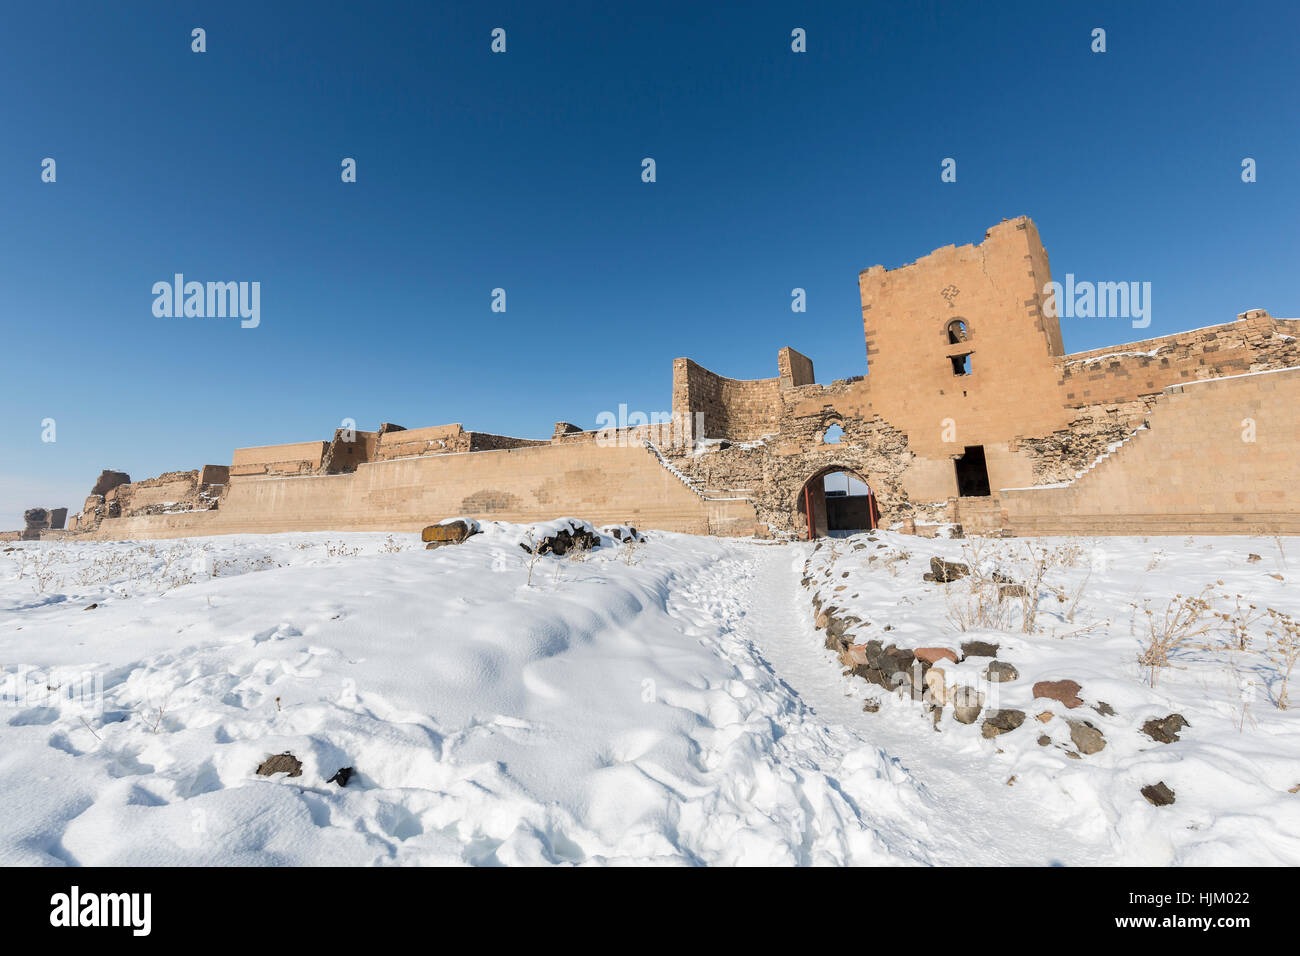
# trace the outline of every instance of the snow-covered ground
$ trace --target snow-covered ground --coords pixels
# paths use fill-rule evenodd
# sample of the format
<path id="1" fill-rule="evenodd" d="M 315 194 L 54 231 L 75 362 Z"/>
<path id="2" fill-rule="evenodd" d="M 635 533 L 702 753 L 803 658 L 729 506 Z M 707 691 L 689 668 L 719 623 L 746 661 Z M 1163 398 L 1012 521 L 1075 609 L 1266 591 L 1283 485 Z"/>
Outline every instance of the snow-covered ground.
<path id="1" fill-rule="evenodd" d="M 487 522 L 469 541 L 426 552 L 416 535 L 298 534 L 119 543 L 19 543 L 0 557 L 0 864 L 513 864 L 554 863 L 801 864 L 1300 863 L 1300 687 L 1292 711 L 1274 706 L 1281 685 L 1258 620 L 1249 650 L 1185 649 L 1155 675 L 1137 664 L 1143 599 L 1160 612 L 1174 592 L 1244 594 L 1248 602 L 1300 616 L 1295 585 L 1300 546 L 1264 538 L 1109 539 L 1081 544 L 1047 574 L 1037 632 L 1025 634 L 1012 613 L 995 628 L 972 629 L 957 586 L 922 582 L 931 554 L 959 561 L 972 543 L 881 534 L 812 546 L 654 534 L 630 547 L 612 542 L 578 558 L 524 553 L 525 528 Z M 945 709 L 937 725 L 924 704 L 846 675 L 815 625 L 814 592 L 862 618 L 854 633 L 920 648 L 990 639 L 1021 677 L 996 687 L 996 707 L 1026 710 L 1025 725 L 990 740 Z M 1076 679 L 1085 708 L 1029 699 L 1035 680 Z M 1066 720 L 1086 713 L 1108 746 L 1074 759 Z M 1140 734 L 1142 721 L 1174 711 L 1190 722 L 1177 743 L 1159 744 Z M 287 751 L 302 762 L 300 776 L 256 774 L 264 760 Z M 1137 790 L 1160 779 L 1177 793 L 1173 806 L 1153 807 Z M 1015 575 L 1014 552 L 976 555 Z M 953 681 L 989 663 L 972 658 L 950 669 Z M 328 781 L 343 767 L 356 770 L 345 787 Z"/>

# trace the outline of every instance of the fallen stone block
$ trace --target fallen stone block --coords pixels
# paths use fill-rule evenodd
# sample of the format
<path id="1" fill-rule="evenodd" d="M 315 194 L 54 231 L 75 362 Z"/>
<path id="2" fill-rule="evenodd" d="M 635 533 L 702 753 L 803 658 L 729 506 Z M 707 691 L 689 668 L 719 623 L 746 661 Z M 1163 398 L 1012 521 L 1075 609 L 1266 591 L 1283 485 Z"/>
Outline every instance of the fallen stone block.
<path id="1" fill-rule="evenodd" d="M 1033 689 L 1033 695 L 1034 699 L 1041 698 L 1052 699 L 1062 703 L 1069 709 L 1073 709 L 1083 705 L 1083 700 L 1077 695 L 1082 686 L 1073 680 L 1061 680 L 1057 681 L 1041 681 L 1034 684 Z"/>
<path id="2" fill-rule="evenodd" d="M 1175 793 L 1164 782 L 1161 781 L 1153 785 L 1142 787 L 1140 791 L 1143 797 L 1151 804 L 1158 807 L 1174 804 L 1175 800 Z"/>
<path id="3" fill-rule="evenodd" d="M 1068 721 L 1072 740 L 1079 752 L 1085 755 L 1090 755 L 1098 752 L 1106 747 L 1106 742 L 1101 732 L 1090 723 L 1086 721 Z"/>
<path id="4" fill-rule="evenodd" d="M 422 532 L 422 541 L 426 542 L 426 548 L 430 549 L 461 543 L 479 531 L 478 523 L 470 519 L 452 519 L 437 524 L 425 527 Z"/>
<path id="5" fill-rule="evenodd" d="M 1164 744 L 1170 744 L 1179 740 L 1179 731 L 1190 725 L 1181 714 L 1176 713 L 1168 715 L 1164 718 L 1148 720 L 1142 726 L 1142 732 L 1155 741 Z"/>
<path id="6" fill-rule="evenodd" d="M 991 712 L 982 725 L 981 731 L 983 736 L 989 739 L 1014 730 L 1023 724 L 1026 716 L 1024 711 L 1004 709 Z"/>
<path id="7" fill-rule="evenodd" d="M 269 776 L 279 773 L 287 773 L 289 777 L 297 777 L 302 775 L 302 762 L 289 752 L 285 752 L 270 757 L 257 767 L 257 775 Z"/>

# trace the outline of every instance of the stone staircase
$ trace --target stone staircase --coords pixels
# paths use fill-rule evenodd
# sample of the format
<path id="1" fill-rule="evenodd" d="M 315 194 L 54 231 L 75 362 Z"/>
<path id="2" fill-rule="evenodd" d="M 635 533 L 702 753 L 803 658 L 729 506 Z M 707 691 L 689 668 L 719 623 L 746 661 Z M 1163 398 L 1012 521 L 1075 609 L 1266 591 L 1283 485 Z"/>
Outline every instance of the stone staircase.
<path id="1" fill-rule="evenodd" d="M 666 457 L 656 444 L 649 439 L 643 439 L 643 443 L 647 449 L 663 468 L 675 477 L 693 493 L 703 500 L 710 501 L 751 500 L 750 489 L 725 490 L 704 488 L 697 482 L 684 474 L 668 461 Z"/>

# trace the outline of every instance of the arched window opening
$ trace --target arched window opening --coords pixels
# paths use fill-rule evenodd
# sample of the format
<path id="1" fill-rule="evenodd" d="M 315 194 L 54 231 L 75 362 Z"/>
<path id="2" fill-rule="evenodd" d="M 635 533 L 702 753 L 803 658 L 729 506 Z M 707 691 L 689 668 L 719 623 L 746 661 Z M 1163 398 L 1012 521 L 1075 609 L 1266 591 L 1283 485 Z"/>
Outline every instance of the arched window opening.
<path id="1" fill-rule="evenodd" d="M 830 426 L 826 431 L 823 437 L 823 442 L 829 444 L 837 444 L 843 441 L 843 428 L 837 423 Z"/>
<path id="2" fill-rule="evenodd" d="M 948 340 L 949 344 L 959 344 L 968 340 L 968 331 L 965 321 L 961 319 L 954 319 L 948 323 L 947 328 Z"/>

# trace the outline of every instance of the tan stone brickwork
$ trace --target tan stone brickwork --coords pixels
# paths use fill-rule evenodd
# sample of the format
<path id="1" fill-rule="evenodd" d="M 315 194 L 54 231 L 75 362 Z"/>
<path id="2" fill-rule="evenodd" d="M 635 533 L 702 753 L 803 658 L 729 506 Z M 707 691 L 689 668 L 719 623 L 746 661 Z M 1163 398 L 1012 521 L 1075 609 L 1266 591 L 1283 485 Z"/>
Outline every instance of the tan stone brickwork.
<path id="1" fill-rule="evenodd" d="M 944 247 L 896 269 L 873 266 L 858 275 L 866 356 L 862 376 L 818 385 L 811 359 L 788 347 L 778 351 L 775 378 L 732 380 L 683 357 L 673 361 L 672 420 L 600 430 L 559 422 L 548 440 L 466 431 L 460 423 L 412 429 L 385 423 L 376 431 L 335 431 L 332 440 L 236 449 L 231 463 L 132 483 L 125 473 L 105 472 L 80 513 L 68 518 L 68 534 L 122 537 L 293 530 L 417 530 L 446 516 L 529 521 L 569 514 L 595 521 L 698 533 L 806 536 L 811 506 L 814 531 L 825 532 L 824 475 L 845 470 L 872 486 L 884 524 L 922 528 L 953 520 L 973 530 L 1031 533 L 1177 533 L 1298 529 L 1296 409 L 1300 393 L 1300 320 L 1272 318 L 1264 309 L 1245 312 L 1234 322 L 1072 355 L 1065 355 L 1059 322 L 1044 309 L 1050 263 L 1033 222 L 1023 217 L 993 225 L 981 243 Z M 978 495 L 969 470 L 982 454 L 990 495 Z M 1232 437 L 1252 420 L 1259 434 L 1253 444 Z M 834 426 L 843 430 L 839 442 L 826 440 Z M 959 461 L 967 493 L 958 496 Z"/>

